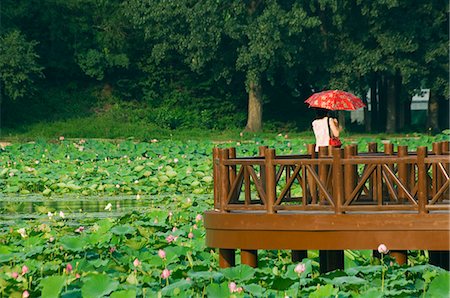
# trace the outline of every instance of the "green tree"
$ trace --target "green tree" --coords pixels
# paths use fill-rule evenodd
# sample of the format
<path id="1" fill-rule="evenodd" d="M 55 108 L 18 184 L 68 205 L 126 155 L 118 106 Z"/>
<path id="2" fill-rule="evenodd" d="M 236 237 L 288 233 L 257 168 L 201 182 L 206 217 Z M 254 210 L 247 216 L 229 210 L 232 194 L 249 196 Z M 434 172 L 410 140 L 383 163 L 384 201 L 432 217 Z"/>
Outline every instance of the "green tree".
<path id="1" fill-rule="evenodd" d="M 35 51 L 36 41 L 27 41 L 24 35 L 16 30 L 0 36 L 0 80 L 2 93 L 13 100 L 30 94 L 35 88 L 36 80 L 42 76 L 42 71 L 43 67 L 39 65 L 39 57 Z"/>
<path id="2" fill-rule="evenodd" d="M 263 95 L 262 80 L 274 80 L 274 75 L 281 65 L 294 66 L 307 41 L 311 29 L 318 25 L 317 19 L 309 16 L 303 7 L 294 1 L 257 0 L 245 1 L 194 1 L 190 0 L 170 1 L 153 1 L 129 0 L 127 6 L 136 27 L 143 29 L 148 40 L 153 58 L 157 61 L 162 61 L 171 53 L 177 53 L 182 55 L 186 64 L 190 66 L 192 70 L 200 72 L 205 69 L 214 70 L 214 78 L 229 78 L 238 73 L 244 73 L 246 87 L 248 94 L 248 112 L 246 130 L 259 131 L 262 126 Z"/>

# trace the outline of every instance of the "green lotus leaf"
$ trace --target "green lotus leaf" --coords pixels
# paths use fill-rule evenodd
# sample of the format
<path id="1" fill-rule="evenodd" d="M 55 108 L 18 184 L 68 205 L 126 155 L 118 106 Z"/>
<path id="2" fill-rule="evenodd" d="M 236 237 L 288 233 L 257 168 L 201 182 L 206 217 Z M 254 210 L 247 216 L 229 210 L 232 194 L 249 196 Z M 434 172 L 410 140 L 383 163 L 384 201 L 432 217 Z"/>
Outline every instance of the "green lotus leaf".
<path id="1" fill-rule="evenodd" d="M 86 278 L 81 290 L 83 298 L 95 298 L 104 296 L 109 294 L 117 289 L 119 282 L 110 278 L 107 274 L 99 274 L 97 275 L 90 275 Z"/>
<path id="2" fill-rule="evenodd" d="M 110 296 L 110 298 L 135 298 L 136 296 L 136 290 L 131 289 L 129 290 L 125 290 L 113 292 Z"/>
<path id="3" fill-rule="evenodd" d="M 225 277 L 231 280 L 240 281 L 245 281 L 251 279 L 255 274 L 255 269 L 247 265 L 241 265 L 243 264 L 234 267 L 226 268 L 221 271 Z"/>
<path id="4" fill-rule="evenodd" d="M 222 282 L 224 283 L 216 284 L 218 283 L 213 283 L 209 284 L 206 288 L 207 297 L 218 297 L 216 298 L 223 297 L 229 297 L 230 295 L 230 291 L 228 287 L 228 283 L 226 282 Z"/>
<path id="5" fill-rule="evenodd" d="M 78 236 L 64 236 L 59 239 L 59 241 L 61 244 L 66 250 L 78 252 L 83 251 L 86 245 L 86 239 Z"/>
<path id="6" fill-rule="evenodd" d="M 111 233 L 115 234 L 116 235 L 121 235 L 132 234 L 136 232 L 136 229 L 133 227 L 129 225 L 120 225 L 116 226 L 111 229 Z"/>
<path id="7" fill-rule="evenodd" d="M 40 285 L 41 288 L 42 286 L 42 292 L 41 296 L 43 297 L 50 298 L 56 298 L 60 297 L 60 293 L 66 281 L 66 276 L 50 276 L 41 280 Z"/>

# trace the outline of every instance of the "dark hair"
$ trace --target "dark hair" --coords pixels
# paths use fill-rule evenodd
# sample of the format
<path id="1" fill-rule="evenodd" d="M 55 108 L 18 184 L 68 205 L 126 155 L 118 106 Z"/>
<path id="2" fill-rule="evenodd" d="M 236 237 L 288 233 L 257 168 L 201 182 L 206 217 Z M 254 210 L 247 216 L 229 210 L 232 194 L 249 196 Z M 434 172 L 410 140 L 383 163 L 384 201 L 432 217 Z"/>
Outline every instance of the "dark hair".
<path id="1" fill-rule="evenodd" d="M 327 109 L 319 108 L 314 109 L 316 110 L 316 119 L 321 119 L 328 116 L 329 118 L 331 111 Z"/>

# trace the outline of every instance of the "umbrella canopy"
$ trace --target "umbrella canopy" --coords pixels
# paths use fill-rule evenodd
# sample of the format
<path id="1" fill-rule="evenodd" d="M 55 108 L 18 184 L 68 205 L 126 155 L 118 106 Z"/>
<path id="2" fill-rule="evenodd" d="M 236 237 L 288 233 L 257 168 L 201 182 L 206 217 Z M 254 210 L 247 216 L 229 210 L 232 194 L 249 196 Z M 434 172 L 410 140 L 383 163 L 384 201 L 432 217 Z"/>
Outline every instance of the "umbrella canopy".
<path id="1" fill-rule="evenodd" d="M 331 110 L 356 110 L 366 106 L 361 99 L 352 94 L 351 93 L 339 90 L 329 90 L 316 93 L 309 97 L 304 103 L 308 103 L 312 107 L 321 108 Z"/>

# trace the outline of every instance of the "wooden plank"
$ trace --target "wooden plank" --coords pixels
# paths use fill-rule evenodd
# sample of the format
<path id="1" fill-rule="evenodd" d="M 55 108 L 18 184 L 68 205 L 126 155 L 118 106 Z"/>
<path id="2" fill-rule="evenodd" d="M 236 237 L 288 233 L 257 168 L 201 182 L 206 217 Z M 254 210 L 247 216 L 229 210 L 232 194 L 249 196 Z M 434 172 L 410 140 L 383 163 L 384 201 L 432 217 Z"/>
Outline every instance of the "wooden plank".
<path id="1" fill-rule="evenodd" d="M 353 249 L 357 250 L 370 249 L 375 250 L 382 243 L 386 245 L 389 250 L 450 250 L 450 235 L 449 231 L 420 231 L 416 230 L 408 231 L 395 230 L 375 231 L 362 231 L 358 230 L 348 231 L 323 231 L 319 232 L 303 231 L 267 231 L 251 230 L 245 231 L 211 230 L 207 230 L 206 239 L 206 246 L 232 249 L 233 248 L 239 248 L 248 250 L 267 249 L 278 249 L 311 250 L 315 249 L 324 250 L 334 250 Z"/>
<path id="2" fill-rule="evenodd" d="M 272 230 L 276 231 L 287 230 L 302 230 L 309 231 L 332 230 L 362 230 L 366 231 L 375 230 L 435 230 L 450 231 L 450 220 L 449 213 L 431 214 L 426 213 L 422 214 L 410 214 L 397 212 L 386 213 L 376 212 L 364 214 L 344 214 L 340 215 L 332 214 L 322 214 L 316 211 L 314 214 L 296 213 L 281 213 L 273 214 L 242 212 L 238 213 L 223 213 L 211 211 L 207 211 L 204 216 L 206 229 L 254 230 Z"/>

